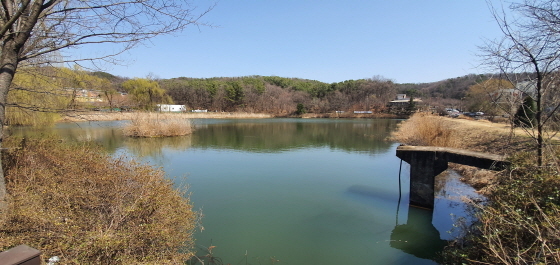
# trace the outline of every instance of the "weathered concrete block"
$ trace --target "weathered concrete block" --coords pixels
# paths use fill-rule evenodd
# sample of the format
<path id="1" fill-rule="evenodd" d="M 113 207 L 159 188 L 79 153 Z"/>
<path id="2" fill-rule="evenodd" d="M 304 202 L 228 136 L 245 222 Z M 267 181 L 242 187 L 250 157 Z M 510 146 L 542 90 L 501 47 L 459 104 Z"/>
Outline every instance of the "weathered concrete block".
<path id="1" fill-rule="evenodd" d="M 433 208 L 434 202 L 434 189 L 435 177 L 447 169 L 449 162 L 467 165 L 487 169 L 498 170 L 502 170 L 509 164 L 502 156 L 451 148 L 423 146 L 412 146 L 400 145 L 395 155 L 411 165 L 410 176 L 410 203 L 414 205 L 429 208 Z"/>

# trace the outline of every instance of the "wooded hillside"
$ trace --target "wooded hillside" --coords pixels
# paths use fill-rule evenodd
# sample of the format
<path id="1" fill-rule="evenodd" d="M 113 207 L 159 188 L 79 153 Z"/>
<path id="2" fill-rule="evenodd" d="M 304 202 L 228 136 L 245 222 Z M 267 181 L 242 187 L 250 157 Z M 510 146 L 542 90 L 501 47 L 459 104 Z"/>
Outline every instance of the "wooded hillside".
<path id="1" fill-rule="evenodd" d="M 18 75 L 24 82 L 20 82 L 14 91 L 20 93 L 31 93 L 25 84 L 39 84 L 36 79 L 45 80 L 41 76 L 47 74 L 50 80 L 62 80 L 57 83 L 63 97 L 69 93 L 71 98 L 64 100 L 62 105 L 56 107 L 57 110 L 65 109 L 106 109 L 121 108 L 154 109 L 157 104 L 168 103 L 183 105 L 188 109 L 200 109 L 212 111 L 240 111 L 266 113 L 277 115 L 289 115 L 307 113 L 332 113 L 336 111 L 352 112 L 359 111 L 386 112 L 388 102 L 395 99 L 397 94 L 406 94 L 415 98 L 420 98 L 429 105 L 442 107 L 463 105 L 469 88 L 478 83 L 489 79 L 491 75 L 469 75 L 430 83 L 398 84 L 391 80 L 379 77 L 355 80 L 348 80 L 336 83 L 326 83 L 314 80 L 273 76 L 218 77 L 212 78 L 193 78 L 183 77 L 167 79 L 141 78 L 131 79 L 117 76 L 104 72 L 89 72 L 79 69 L 55 68 L 43 69 L 27 69 L 21 73 L 41 73 L 36 75 Z M 79 91 L 87 91 L 101 98 L 95 102 L 79 100 Z M 14 93 L 12 105 L 21 105 Z M 33 86 L 34 93 L 42 89 Z"/>

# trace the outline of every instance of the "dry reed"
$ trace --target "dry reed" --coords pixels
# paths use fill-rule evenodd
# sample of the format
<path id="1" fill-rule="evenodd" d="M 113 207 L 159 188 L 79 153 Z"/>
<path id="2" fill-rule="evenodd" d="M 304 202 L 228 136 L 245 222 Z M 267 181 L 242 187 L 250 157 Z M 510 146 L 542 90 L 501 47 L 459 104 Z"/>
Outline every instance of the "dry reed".
<path id="1" fill-rule="evenodd" d="M 180 136 L 191 134 L 193 130 L 190 120 L 171 114 L 147 113 L 136 115 L 123 129 L 124 135 L 134 137 L 157 137 Z"/>
<path id="2" fill-rule="evenodd" d="M 191 255 L 194 242 L 193 233 L 198 223 L 199 217 L 183 192 L 174 189 L 172 184 L 159 169 L 122 159 L 114 159 L 97 148 L 84 144 L 72 146 L 61 144 L 56 140 L 29 140 L 3 153 L 8 191 L 10 195 L 8 219 L 0 227 L 0 250 L 5 250 L 20 244 L 26 244 L 43 252 L 43 261 L 54 255 L 61 257 L 61 264 L 183 264 Z M 8 147 L 18 145 L 11 142 L 5 142 Z"/>
<path id="3" fill-rule="evenodd" d="M 392 134 L 391 139 L 393 140 L 411 145 L 424 146 L 429 146 L 450 147 L 457 148 L 461 147 L 460 141 L 456 130 L 452 128 L 452 124 L 443 117 L 431 115 L 423 113 L 416 113 L 407 120 L 401 123 L 398 130 Z"/>

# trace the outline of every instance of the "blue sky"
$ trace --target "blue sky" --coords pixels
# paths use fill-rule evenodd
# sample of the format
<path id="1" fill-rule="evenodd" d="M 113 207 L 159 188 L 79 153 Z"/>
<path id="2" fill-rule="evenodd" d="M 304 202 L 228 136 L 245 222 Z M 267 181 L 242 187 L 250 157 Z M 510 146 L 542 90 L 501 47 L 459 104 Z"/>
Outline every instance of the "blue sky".
<path id="1" fill-rule="evenodd" d="M 432 82 L 474 73 L 485 73 L 483 69 L 477 66 L 479 62 L 477 46 L 482 45 L 485 39 L 499 38 L 500 33 L 484 0 L 343 0 L 221 0 L 203 20 L 213 24 L 218 27 L 193 27 L 175 36 L 158 37 L 145 45 L 138 47 L 123 56 L 126 66 L 112 66 L 106 70 L 113 74 L 128 77 L 145 77 L 150 73 L 160 78 L 189 77 L 200 78 L 256 75 L 306 78 L 330 83 L 353 79 L 370 78 L 374 76 L 382 76 L 398 83 L 411 83 Z M 195 1 L 201 9 L 209 5 L 210 1 Z"/>

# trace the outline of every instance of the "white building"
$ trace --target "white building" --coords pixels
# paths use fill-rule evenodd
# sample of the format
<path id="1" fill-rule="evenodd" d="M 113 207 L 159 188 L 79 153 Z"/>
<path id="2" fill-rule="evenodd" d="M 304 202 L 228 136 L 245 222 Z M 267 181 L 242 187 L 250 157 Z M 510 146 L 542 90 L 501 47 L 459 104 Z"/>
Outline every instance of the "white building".
<path id="1" fill-rule="evenodd" d="M 182 112 L 186 111 L 186 109 L 185 105 L 180 105 L 162 104 L 157 104 L 157 110 L 161 112 Z"/>

